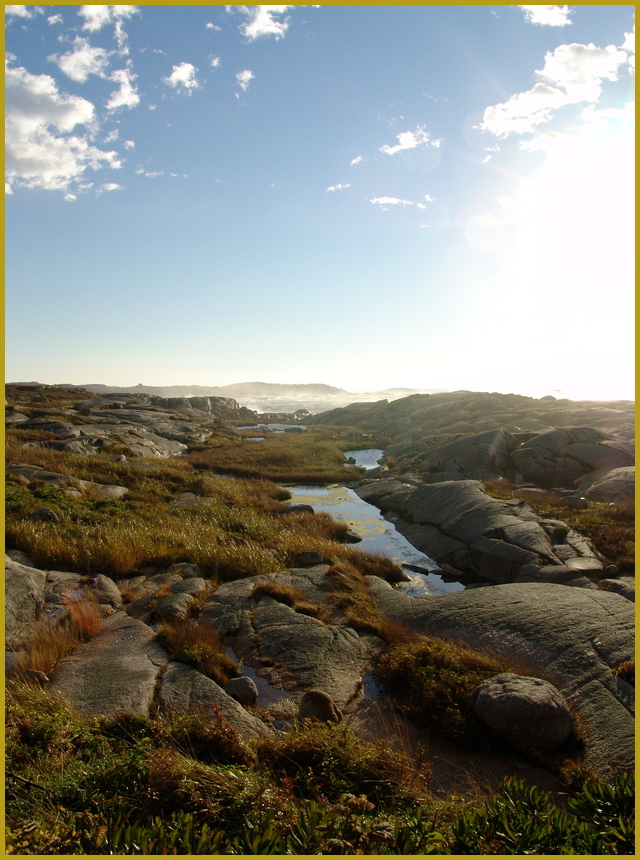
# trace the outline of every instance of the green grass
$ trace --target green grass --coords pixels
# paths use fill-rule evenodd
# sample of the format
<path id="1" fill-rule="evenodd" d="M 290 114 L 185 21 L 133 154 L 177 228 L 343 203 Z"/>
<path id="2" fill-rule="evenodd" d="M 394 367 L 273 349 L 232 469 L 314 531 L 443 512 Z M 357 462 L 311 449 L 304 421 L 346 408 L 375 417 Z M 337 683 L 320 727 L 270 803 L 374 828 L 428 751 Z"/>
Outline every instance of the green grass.
<path id="1" fill-rule="evenodd" d="M 428 790 L 429 770 L 418 772 L 402 755 L 383 743 L 368 744 L 358 740 L 346 726 L 309 726 L 258 744 L 256 748 L 244 744 L 217 714 L 154 719 L 123 715 L 115 719 L 82 719 L 60 700 L 35 687 L 11 681 L 6 697 L 6 850 L 8 855 L 237 854 L 241 855 L 334 854 L 455 854 L 634 854 L 634 789 L 632 775 L 622 775 L 611 785 L 597 781 L 570 794 L 560 810 L 549 795 L 512 780 L 505 781 L 497 795 L 473 803 L 435 798 Z"/>
<path id="2" fill-rule="evenodd" d="M 344 452 L 348 439 L 324 429 L 315 429 L 298 434 L 270 434 L 265 431 L 265 440 L 257 443 L 215 435 L 201 445 L 192 446 L 186 459 L 195 466 L 222 473 L 293 483 L 342 483 L 352 481 L 362 472 L 358 468 L 344 466 Z"/>

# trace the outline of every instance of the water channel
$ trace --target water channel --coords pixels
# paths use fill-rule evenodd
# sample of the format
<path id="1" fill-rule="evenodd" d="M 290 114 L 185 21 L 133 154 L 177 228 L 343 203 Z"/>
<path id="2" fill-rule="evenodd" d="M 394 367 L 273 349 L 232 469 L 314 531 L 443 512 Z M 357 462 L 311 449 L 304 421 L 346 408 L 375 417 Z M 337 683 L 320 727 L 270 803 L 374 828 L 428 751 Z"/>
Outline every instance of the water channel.
<path id="1" fill-rule="evenodd" d="M 383 554 L 391 558 L 399 564 L 420 567 L 423 573 L 404 568 L 410 580 L 398 585 L 398 589 L 413 596 L 449 593 L 465 589 L 458 581 L 446 581 L 438 571 L 438 566 L 435 561 L 415 548 L 377 508 L 361 499 L 352 489 L 342 486 L 295 485 L 287 487 L 292 495 L 292 503 L 310 504 L 316 510 L 330 514 L 335 519 L 348 523 L 353 531 L 362 537 L 362 542 L 356 546 L 366 551 Z M 370 470 L 378 465 L 378 460 L 384 452 L 380 449 L 365 449 L 365 450 L 345 452 L 345 456 L 355 458 L 356 464 Z"/>

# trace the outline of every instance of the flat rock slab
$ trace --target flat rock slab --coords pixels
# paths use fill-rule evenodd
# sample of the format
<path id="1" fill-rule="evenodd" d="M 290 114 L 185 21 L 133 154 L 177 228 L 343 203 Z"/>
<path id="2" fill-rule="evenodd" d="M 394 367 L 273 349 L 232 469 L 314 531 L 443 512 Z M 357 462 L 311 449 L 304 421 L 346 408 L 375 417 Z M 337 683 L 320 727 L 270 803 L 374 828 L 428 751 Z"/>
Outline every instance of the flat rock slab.
<path id="1" fill-rule="evenodd" d="M 103 631 L 99 636 L 77 648 L 70 656 L 59 663 L 52 674 L 49 689 L 69 700 L 73 707 L 84 716 L 97 715 L 111 717 L 124 713 L 147 715 L 153 699 L 156 682 L 161 668 L 168 662 L 168 656 L 154 639 L 155 633 L 146 625 L 118 610 L 103 623 Z"/>
<path id="2" fill-rule="evenodd" d="M 630 601 L 615 593 L 579 588 L 559 588 L 553 584 L 535 583 L 513 583 L 429 597 L 414 598 L 396 591 L 380 578 L 369 577 L 370 589 L 384 615 L 422 633 L 435 635 L 491 653 L 526 667 L 537 676 L 549 681 L 560 689 L 581 719 L 587 735 L 585 761 L 604 778 L 609 779 L 618 773 L 632 768 L 634 760 L 634 689 L 611 670 L 634 656 L 634 608 Z"/>
<path id="3" fill-rule="evenodd" d="M 222 717 L 244 738 L 248 737 L 259 738 L 267 737 L 273 734 L 273 730 L 252 714 L 248 713 L 242 706 L 216 683 L 192 667 L 179 662 L 170 662 L 163 675 L 158 697 L 161 711 L 165 714 L 190 714 L 195 713 L 214 714 L 216 708 L 220 710 Z"/>

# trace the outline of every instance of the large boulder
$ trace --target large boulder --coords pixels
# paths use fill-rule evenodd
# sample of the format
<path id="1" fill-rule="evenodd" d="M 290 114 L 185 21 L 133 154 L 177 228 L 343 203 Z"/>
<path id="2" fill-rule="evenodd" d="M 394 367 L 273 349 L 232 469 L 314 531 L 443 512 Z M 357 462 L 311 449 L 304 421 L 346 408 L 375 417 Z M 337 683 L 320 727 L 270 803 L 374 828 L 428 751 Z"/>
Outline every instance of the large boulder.
<path id="1" fill-rule="evenodd" d="M 522 751 L 549 752 L 560 746 L 570 735 L 573 725 L 573 717 L 565 697 L 551 684 L 539 678 L 526 677 L 510 673 L 502 673 L 481 683 L 475 691 L 472 709 L 476 716 L 500 735 L 512 746 Z"/>
<path id="2" fill-rule="evenodd" d="M 445 472 L 458 472 L 465 478 L 480 480 L 492 480 L 503 476 L 508 469 L 510 454 L 519 444 L 513 435 L 503 430 L 490 430 L 474 434 L 442 444 L 432 450 L 421 462 L 418 471 L 434 473 Z"/>
<path id="3" fill-rule="evenodd" d="M 576 494 L 592 501 L 611 502 L 633 500 L 635 496 L 635 466 L 625 466 L 620 468 L 610 469 L 601 469 L 583 476 L 576 490 Z"/>
<path id="4" fill-rule="evenodd" d="M 587 473 L 602 469 L 611 469 L 633 465 L 633 455 L 628 447 L 609 444 L 615 441 L 592 427 L 577 427 L 571 429 L 555 430 L 540 434 L 521 445 L 511 456 L 512 467 L 526 480 L 542 487 L 563 487 L 572 488 L 577 480 Z"/>
<path id="5" fill-rule="evenodd" d="M 513 583 L 429 597 L 411 597 L 395 590 L 378 577 L 368 577 L 369 589 L 383 614 L 423 634 L 434 635 L 496 655 L 553 684 L 563 693 L 575 713 L 579 715 L 587 737 L 585 755 L 586 762 L 605 780 L 632 768 L 634 760 L 634 689 L 613 673 L 615 668 L 634 656 L 634 605 L 619 594 L 585 588 L 565 588 L 543 583 Z"/>

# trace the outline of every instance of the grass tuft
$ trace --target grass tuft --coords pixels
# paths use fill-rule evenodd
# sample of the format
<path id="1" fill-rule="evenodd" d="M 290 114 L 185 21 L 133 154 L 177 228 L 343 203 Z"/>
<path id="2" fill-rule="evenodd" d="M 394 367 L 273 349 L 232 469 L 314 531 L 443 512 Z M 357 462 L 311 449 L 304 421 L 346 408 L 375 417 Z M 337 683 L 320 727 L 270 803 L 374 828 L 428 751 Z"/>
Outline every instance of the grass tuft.
<path id="1" fill-rule="evenodd" d="M 168 652 L 171 659 L 191 665 L 222 686 L 232 678 L 239 677 L 241 673 L 237 664 L 225 651 L 221 637 L 215 629 L 209 626 L 199 624 L 191 620 L 181 623 L 163 623 L 157 635 L 158 640 Z"/>

